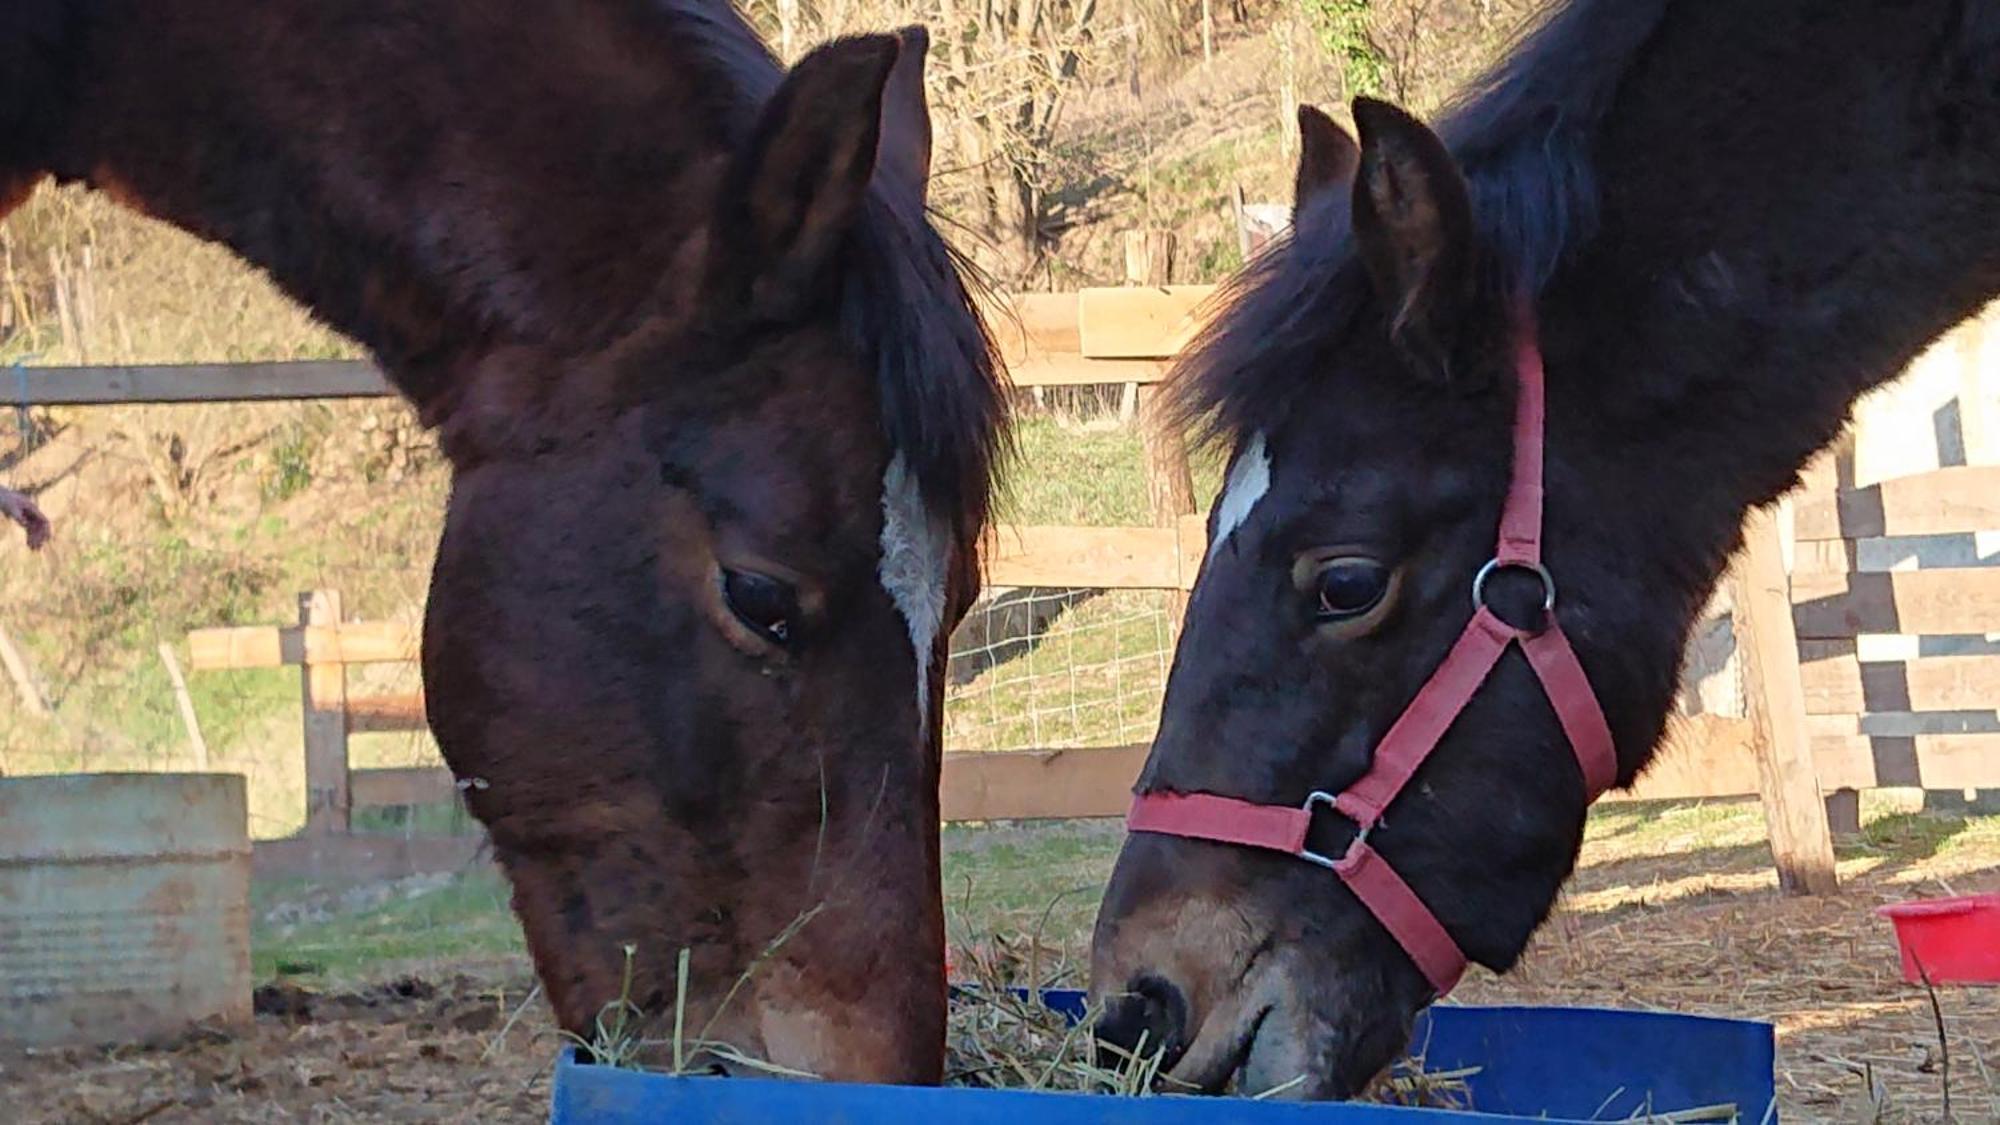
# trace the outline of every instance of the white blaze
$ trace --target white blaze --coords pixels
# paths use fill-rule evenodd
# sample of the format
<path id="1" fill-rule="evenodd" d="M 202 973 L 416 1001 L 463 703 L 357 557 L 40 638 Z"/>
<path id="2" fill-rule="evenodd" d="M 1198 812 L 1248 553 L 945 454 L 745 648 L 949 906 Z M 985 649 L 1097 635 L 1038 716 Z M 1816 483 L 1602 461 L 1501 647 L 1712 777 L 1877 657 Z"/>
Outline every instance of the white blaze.
<path id="1" fill-rule="evenodd" d="M 1234 531 L 1244 523 L 1270 486 L 1270 460 L 1262 433 L 1253 435 L 1232 466 L 1217 506 L 1216 529 L 1208 553 L 1211 558 Z"/>
<path id="2" fill-rule="evenodd" d="M 945 606 L 948 542 L 943 526 L 928 512 L 917 482 L 900 451 L 890 463 L 883 481 L 880 582 L 906 620 L 917 667 L 916 694 L 920 723 L 928 724 L 928 671 Z"/>

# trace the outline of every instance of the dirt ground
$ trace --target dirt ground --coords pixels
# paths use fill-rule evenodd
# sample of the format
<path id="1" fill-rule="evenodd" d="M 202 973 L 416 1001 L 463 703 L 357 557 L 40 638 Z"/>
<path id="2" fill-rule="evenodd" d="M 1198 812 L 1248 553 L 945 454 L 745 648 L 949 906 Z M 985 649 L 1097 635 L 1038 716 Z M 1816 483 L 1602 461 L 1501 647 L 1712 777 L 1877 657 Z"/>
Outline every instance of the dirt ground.
<path id="1" fill-rule="evenodd" d="M 135 1125 L 139 1123 L 417 1122 L 434 1123 L 523 1123 L 547 1121 L 548 1068 L 559 1042 L 539 1001 L 527 1003 L 533 982 L 521 965 L 507 965 L 486 970 L 407 977 L 355 991 L 316 993 L 281 983 L 257 990 L 255 1027 L 242 1034 L 198 1033 L 178 1043 L 150 1048 L 68 1049 L 0 1054 L 0 1118 L 21 1125 Z"/>
<path id="2" fill-rule="evenodd" d="M 1956 1122 L 2000 1122 L 2000 987 L 1940 986 L 1936 1017 L 1923 988 L 1905 984 L 1898 975 L 1894 938 L 1874 907 L 1915 896 L 2000 890 L 2000 818 L 1887 817 L 1872 824 L 1868 839 L 1843 846 L 1844 892 L 1836 897 L 1802 899 L 1777 894 L 1755 809 L 1685 808 L 1640 816 L 1613 809 L 1594 824 L 1583 867 L 1522 965 L 1505 979 L 1476 970 L 1454 999 L 1466 1003 L 1506 1002 L 1654 1007 L 1686 1012 L 1770 1019 L 1778 1027 L 1780 1112 L 1787 1122 L 1933 1122 L 1942 1120 L 1947 1080 Z M 0 1122 L 131 1125 L 138 1122 L 532 1122 L 547 1120 L 548 1067 L 560 1045 L 518 956 L 403 967 L 365 985 L 266 984 L 258 993 L 256 1026 L 246 1034 L 202 1034 L 170 1046 L 0 1054 Z M 1046 866 L 987 842 L 959 855 L 992 851 L 1011 868 L 1059 867 L 1062 880 L 1099 879 L 1115 848 L 1116 831 L 1013 828 L 995 831 L 1007 850 L 1032 845 L 1051 858 Z M 1087 908 L 1060 940 L 1073 954 L 1087 935 Z M 982 915 L 979 924 L 1004 928 L 1012 915 Z"/>

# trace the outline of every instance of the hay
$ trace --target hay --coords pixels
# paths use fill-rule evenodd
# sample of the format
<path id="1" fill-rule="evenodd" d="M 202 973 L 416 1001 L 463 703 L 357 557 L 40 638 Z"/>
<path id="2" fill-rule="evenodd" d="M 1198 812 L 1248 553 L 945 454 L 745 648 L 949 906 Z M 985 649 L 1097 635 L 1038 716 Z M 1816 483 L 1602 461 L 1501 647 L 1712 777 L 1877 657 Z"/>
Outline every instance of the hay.
<path id="1" fill-rule="evenodd" d="M 965 1087 L 1019 1089 L 1127 1096 L 1196 1092 L 1162 1072 L 1160 1051 L 1142 1042 L 1132 1052 L 1101 1045 L 1088 1033 L 1096 1011 L 1075 1025 L 1062 1015 L 1009 989 L 1043 990 L 1074 986 L 1080 977 L 1063 953 L 1030 936 L 1000 936 L 961 951 L 955 959 L 965 983 L 954 995 L 948 1022 L 946 1084 Z M 1428 1071 L 1421 1058 L 1402 1058 L 1364 1094 L 1363 1100 L 1394 1105 L 1463 1110 L 1471 1107 L 1466 1081 L 1478 1070 Z M 1253 1098 L 1281 1097 L 1304 1076 L 1274 1089 L 1238 1092 Z"/>
<path id="2" fill-rule="evenodd" d="M 2000 1047 L 2000 990 L 1963 987 L 1937 989 L 1940 1010 L 1934 1012 L 1925 989 L 1900 981 L 1894 938 L 1872 908 L 1909 892 L 1856 879 L 1838 896 L 1793 899 L 1762 892 L 1719 891 L 1668 910 L 1628 900 L 1605 911 L 1567 911 L 1539 937 L 1520 967 L 1505 980 L 1474 973 L 1459 991 L 1464 1002 L 1604 1005 L 1769 1020 L 1778 1030 L 1777 1086 L 1782 1112 L 1788 1119 L 1906 1123 L 1942 1121 L 1948 1092 L 1957 1120 L 2000 1120 L 2000 1085 L 1989 1067 Z M 1944 1067 L 1939 1025 L 1949 1044 L 1950 1068 Z"/>

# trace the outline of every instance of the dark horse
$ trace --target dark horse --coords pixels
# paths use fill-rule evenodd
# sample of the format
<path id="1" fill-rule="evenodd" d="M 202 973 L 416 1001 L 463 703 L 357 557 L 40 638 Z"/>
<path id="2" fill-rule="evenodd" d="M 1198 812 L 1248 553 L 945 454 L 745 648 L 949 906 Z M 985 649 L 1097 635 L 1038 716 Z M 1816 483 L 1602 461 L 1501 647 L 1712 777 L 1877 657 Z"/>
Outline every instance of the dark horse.
<path id="1" fill-rule="evenodd" d="M 651 1017 L 675 1010 L 678 953 L 692 953 L 684 1032 L 789 1067 L 850 1079 L 934 1081 L 941 1075 L 944 1008 L 937 793 L 944 643 L 972 598 L 1003 405 L 985 333 L 955 264 L 922 212 L 930 149 L 919 31 L 835 42 L 784 73 L 725 0 L 175 0 L 10 0 L 0 11 L 0 213 L 45 176 L 88 183 L 142 211 L 227 244 L 372 352 L 440 437 L 454 480 L 424 625 L 423 666 L 431 725 L 506 873 L 538 972 L 563 1027 L 586 1036 L 632 966 L 629 1001 Z"/>
<path id="2" fill-rule="evenodd" d="M 1619 784 L 1630 784 L 1660 741 L 1690 628 L 1739 540 L 1746 510 L 1773 502 L 1841 428 L 1854 401 L 2000 289 L 2000 5 L 1978 0 L 1578 0 L 1559 11 L 1433 132 L 1389 105 L 1357 101 L 1358 146 L 1322 115 L 1307 114 L 1293 237 L 1248 274 L 1239 298 L 1184 366 L 1180 400 L 1235 450 L 1135 807 L 1217 804 L 1203 793 L 1300 810 L 1314 790 L 1338 795 L 1369 769 L 1373 750 L 1469 624 L 1474 576 L 1492 556 L 1512 460 L 1517 348 L 1538 323 L 1547 382 L 1545 541 L 1560 621 L 1608 718 Z M 1109 1003 L 1100 1035 L 1164 1046 L 1178 1079 L 1212 1090 L 1231 1080 L 1315 1099 L 1352 1096 L 1405 1044 L 1413 1015 L 1439 987 L 1330 871 L 1293 856 L 1148 830 L 1128 836 L 1097 923 L 1092 988 Z M 1517 959 L 1575 863 L 1586 814 L 1584 778 L 1545 691 L 1517 648 L 1507 652 L 1368 839 L 1470 960 L 1503 971 Z M 1485 602 L 1500 618 L 1535 629 L 1545 591 L 1531 570 L 1503 570 Z M 1328 858 L 1352 854 L 1355 822 L 1315 800 L 1303 849 Z"/>

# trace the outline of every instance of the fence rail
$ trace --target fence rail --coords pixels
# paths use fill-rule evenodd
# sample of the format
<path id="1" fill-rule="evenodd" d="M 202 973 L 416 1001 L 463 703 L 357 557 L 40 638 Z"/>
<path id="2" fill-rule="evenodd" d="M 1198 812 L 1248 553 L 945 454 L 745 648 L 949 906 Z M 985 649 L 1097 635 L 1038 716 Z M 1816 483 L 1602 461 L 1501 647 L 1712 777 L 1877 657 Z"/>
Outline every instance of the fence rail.
<path id="1" fill-rule="evenodd" d="M 1209 285 L 1086 290 L 1079 294 L 1033 294 L 1002 301 L 985 312 L 1011 384 L 1022 388 L 1160 382 L 1171 358 L 1198 327 L 1197 311 L 1214 290 Z M 38 366 L 16 367 L 10 380 L 13 399 L 31 405 L 110 405 L 210 403 L 389 397 L 396 392 L 376 364 L 359 359 L 147 365 Z"/>

